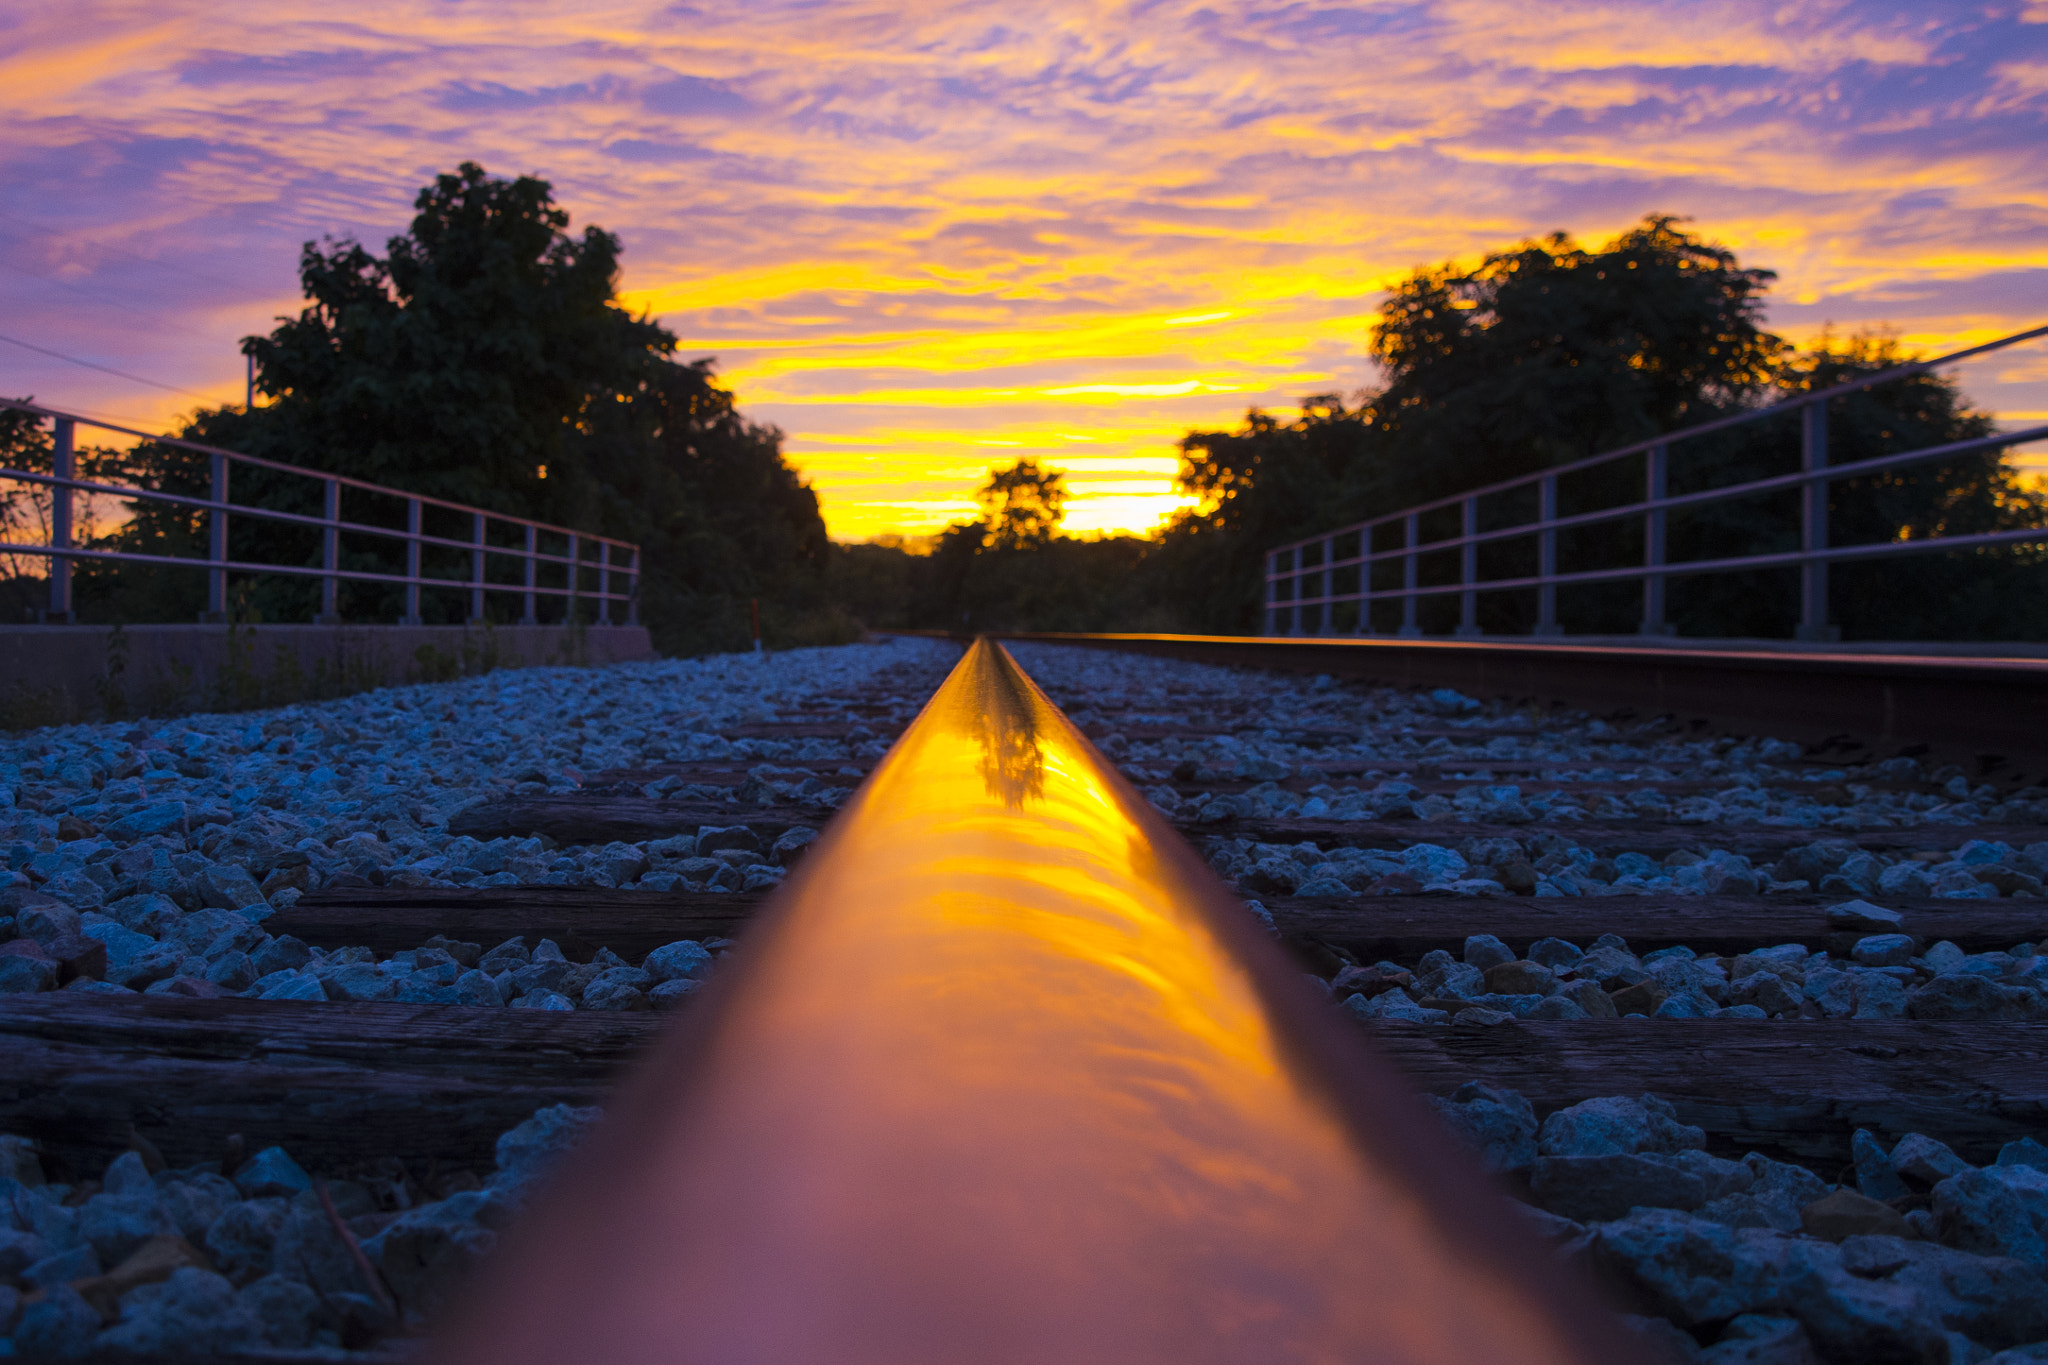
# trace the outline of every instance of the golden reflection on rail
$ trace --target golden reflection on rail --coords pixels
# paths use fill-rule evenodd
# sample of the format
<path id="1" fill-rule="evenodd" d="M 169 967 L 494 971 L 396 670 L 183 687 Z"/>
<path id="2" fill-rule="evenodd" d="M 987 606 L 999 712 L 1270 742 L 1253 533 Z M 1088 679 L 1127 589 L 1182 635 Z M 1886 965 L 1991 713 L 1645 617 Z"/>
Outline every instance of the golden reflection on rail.
<path id="1" fill-rule="evenodd" d="M 456 1339 L 455 1359 L 923 1362 L 1545 1362 L 1592 1359 L 1537 1292 L 1470 1256 L 1431 1202 L 1367 1149 L 1327 1088 L 1276 1029 L 1271 992 L 1218 935 L 1217 887 L 1119 778 L 997 645 L 979 641 L 785 887 L 777 917 L 753 935 L 687 1058 L 689 1101 L 613 1144 L 612 1178 L 641 1184 L 601 1236 L 587 1211 L 598 1178 L 587 1160 L 579 1199 L 557 1198 L 553 1241 L 579 1248 L 576 1347 L 549 1326 L 568 1301 L 561 1283 L 542 1284 L 534 1231 L 492 1302 Z"/>

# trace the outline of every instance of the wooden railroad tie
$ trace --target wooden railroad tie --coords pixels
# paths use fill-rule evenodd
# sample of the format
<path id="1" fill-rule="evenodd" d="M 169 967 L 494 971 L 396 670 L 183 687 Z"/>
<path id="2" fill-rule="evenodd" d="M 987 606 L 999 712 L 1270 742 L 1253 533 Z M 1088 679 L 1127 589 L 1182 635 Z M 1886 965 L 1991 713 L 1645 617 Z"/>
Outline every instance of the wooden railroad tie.
<path id="1" fill-rule="evenodd" d="M 1847 898 L 1806 893 L 1763 896 L 1472 897 L 1434 894 L 1335 898 L 1270 897 L 1263 900 L 1285 938 L 1322 941 L 1367 962 L 1383 958 L 1406 960 L 1440 947 L 1457 953 L 1469 935 L 1493 934 L 1521 952 L 1540 937 L 1559 937 L 1586 949 L 1603 933 L 1619 934 L 1637 953 L 1681 944 L 1702 952 L 1733 953 L 1792 941 L 1840 952 L 1863 933 L 1830 925 L 1825 907 Z M 553 938 L 572 960 L 585 960 L 601 946 L 632 959 L 679 938 L 736 937 L 767 892 L 727 893 L 535 886 L 477 888 L 364 887 L 317 890 L 264 922 L 267 929 L 324 948 L 362 945 L 384 954 L 418 947 L 435 934 L 488 947 L 511 938 Z M 1871 902 L 1902 913 L 1901 931 L 1929 944 L 1946 939 L 1969 951 L 2002 949 L 2048 936 L 2048 901 L 1876 897 Z"/>
<path id="2" fill-rule="evenodd" d="M 1328 845 L 1398 850 L 1421 842 L 1453 846 L 1467 839 L 1504 838 L 1524 840 L 1545 833 L 1611 853 L 1642 852 L 1658 858 L 1680 849 L 1722 848 L 1754 857 L 1770 857 L 1819 840 L 1843 840 L 1865 850 L 1890 852 L 1951 851 L 1974 839 L 2001 840 L 2018 847 L 2048 839 L 2048 825 L 1964 826 L 1937 824 L 1858 830 L 1752 825 L 1734 826 L 1655 821 L 1617 823 L 1558 821 L 1517 824 L 1407 820 L 1363 821 L 1288 818 L 1252 819 L 1234 817 L 1209 824 L 1177 819 L 1174 826 L 1190 838 L 1213 836 L 1288 844 L 1309 840 Z M 797 824 L 820 828 L 831 816 L 831 809 L 778 803 L 762 806 L 689 800 L 663 800 L 602 790 L 510 798 L 460 811 L 448 824 L 449 833 L 482 839 L 545 835 L 564 845 L 636 842 L 695 832 L 701 825 L 745 825 L 770 838 Z"/>
<path id="3" fill-rule="evenodd" d="M 543 1105 L 603 1103 L 620 1072 L 664 1024 L 658 1015 L 439 1006 L 71 996 L 62 993 L 0 999 L 0 1048 L 10 1060 L 0 1084 L 0 1130 L 39 1137 L 56 1158 L 84 1171 L 96 1170 L 128 1145 L 131 1123 L 175 1167 L 219 1158 L 231 1133 L 253 1150 L 278 1142 L 313 1170 L 345 1165 L 367 1153 L 488 1169 L 496 1137 Z M 1378 1024 L 1374 1037 L 1425 1093 L 1446 1094 L 1472 1079 L 1517 1089 L 1543 1114 L 1593 1096 L 1655 1092 L 1671 1100 L 1681 1121 L 1706 1127 L 1717 1150 L 1763 1149 L 1822 1164 L 1847 1160 L 1853 1129 L 1930 1133 L 1973 1161 L 1989 1161 L 2000 1144 L 2048 1126 L 2048 1024 L 1640 1019 L 1520 1023 L 1489 1028 Z"/>

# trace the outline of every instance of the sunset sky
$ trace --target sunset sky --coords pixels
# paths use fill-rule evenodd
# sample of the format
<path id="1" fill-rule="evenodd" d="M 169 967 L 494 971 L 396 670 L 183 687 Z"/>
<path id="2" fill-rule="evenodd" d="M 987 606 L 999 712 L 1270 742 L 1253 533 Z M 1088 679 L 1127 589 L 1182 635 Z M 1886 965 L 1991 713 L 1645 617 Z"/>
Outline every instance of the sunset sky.
<path id="1" fill-rule="evenodd" d="M 1315 5 L 1252 0 L 614 3 L 19 0 L 0 19 L 0 392 L 158 429 L 201 402 L 241 401 L 240 337 L 297 308 L 296 257 L 304 239 L 350 233 L 381 251 L 424 181 L 464 160 L 550 179 L 564 208 L 624 238 L 624 295 L 678 333 L 686 356 L 713 355 L 750 416 L 780 425 L 839 539 L 934 530 L 967 511 L 989 465 L 1029 454 L 1070 472 L 1070 529 L 1148 528 L 1173 505 L 1174 443 L 1183 431 L 1373 382 L 1362 345 L 1383 286 L 1409 268 L 1559 228 L 1599 241 L 1650 211 L 1682 213 L 1749 263 L 1779 271 L 1769 321 L 1792 338 L 1887 323 L 1911 346 L 1945 350 L 2048 321 L 2048 3 L 1459 0 Z M 1964 368 L 1967 391 L 2008 423 L 2048 420 L 2048 344 Z M 19 341 L 123 373 L 89 369 L 24 348 Z"/>

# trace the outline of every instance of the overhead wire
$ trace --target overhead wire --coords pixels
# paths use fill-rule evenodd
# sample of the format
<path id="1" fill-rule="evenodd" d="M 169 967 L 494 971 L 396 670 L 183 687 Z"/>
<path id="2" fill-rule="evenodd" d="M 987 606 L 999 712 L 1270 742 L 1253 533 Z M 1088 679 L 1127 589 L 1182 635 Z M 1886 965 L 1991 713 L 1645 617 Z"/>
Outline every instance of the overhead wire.
<path id="1" fill-rule="evenodd" d="M 213 402 L 215 398 L 189 389 L 164 383 L 37 345 L 5 334 L 0 334 L 0 340 L 52 358 L 166 391 L 197 398 L 204 402 Z"/>
<path id="2" fill-rule="evenodd" d="M 30 269 L 9 261 L 0 261 L 0 266 L 32 279 L 66 290 L 92 302 L 149 320 L 160 326 L 198 337 L 206 337 L 205 333 L 156 311 L 134 306 L 95 290 Z"/>
<path id="3" fill-rule="evenodd" d="M 96 250 L 126 257 L 171 273 L 184 275 L 218 285 L 239 290 L 247 287 L 247 281 L 236 282 L 205 272 L 174 264 L 105 243 L 93 243 Z M 0 209 L 0 219 L 48 236 L 57 237 L 65 235 L 59 230 Z"/>
<path id="4" fill-rule="evenodd" d="M 210 404 L 218 401 L 216 397 L 184 387 L 168 384 L 2 334 L 0 340 L 52 358 Z M 197 337 L 205 334 L 149 310 L 140 309 L 108 298 L 95 291 L 30 270 L 12 262 L 0 262 L 18 273 L 53 284 L 110 307 L 114 307 Z M 94 243 L 95 250 L 119 256 L 175 274 L 210 283 L 235 288 L 244 287 L 217 276 L 170 263 L 105 243 Z M 57 230 L 0 209 L 0 219 L 46 236 L 62 236 Z M 123 419 L 147 425 L 138 419 Z"/>

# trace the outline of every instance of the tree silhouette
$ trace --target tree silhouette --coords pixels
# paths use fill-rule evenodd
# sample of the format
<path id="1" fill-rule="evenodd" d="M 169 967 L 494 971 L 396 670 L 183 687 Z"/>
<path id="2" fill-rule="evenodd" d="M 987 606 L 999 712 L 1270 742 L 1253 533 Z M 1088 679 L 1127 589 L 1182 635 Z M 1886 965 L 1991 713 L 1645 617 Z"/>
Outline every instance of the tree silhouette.
<path id="1" fill-rule="evenodd" d="M 1732 252 L 1711 244 L 1670 215 L 1653 215 L 1594 250 L 1561 233 L 1488 254 L 1469 271 L 1450 263 L 1420 268 L 1392 289 L 1367 346 L 1387 378 L 1361 415 L 1388 456 L 1374 472 L 1388 493 L 1404 502 L 1452 494 L 1712 418 L 1759 398 L 1776 380 L 1790 347 L 1760 326 L 1772 272 L 1742 267 Z"/>
<path id="2" fill-rule="evenodd" d="M 551 514 L 558 495 L 538 471 L 561 466 L 579 429 L 610 404 L 640 392 L 669 361 L 676 339 L 659 325 L 624 311 L 613 297 L 621 246 L 616 236 L 590 225 L 574 237 L 545 180 L 493 178 L 474 162 L 420 190 L 410 231 L 390 239 L 381 258 L 352 240 L 304 244 L 299 271 L 308 306 L 266 336 L 244 338 L 243 347 L 254 359 L 267 436 L 289 447 L 298 461 L 525 515 Z"/>
<path id="3" fill-rule="evenodd" d="M 1559 233 L 1486 254 L 1476 266 L 1453 261 L 1418 268 L 1391 288 L 1367 345 L 1384 383 L 1351 399 L 1310 397 L 1293 423 L 1255 409 L 1232 431 L 1190 431 L 1182 438 L 1179 486 L 1202 501 L 1172 524 L 1149 568 L 1162 594 L 1178 592 L 1199 628 L 1249 631 L 1259 623 L 1262 558 L 1275 545 L 1572 461 L 1892 366 L 1910 358 L 1880 338 L 1826 339 L 1802 354 L 1760 325 L 1772 272 L 1742 266 L 1735 255 L 1660 213 L 1592 248 Z M 1852 636 L 1902 638 L 1973 632 L 1980 638 L 2036 636 L 2048 629 L 2048 610 L 2038 606 L 2042 552 L 2019 548 L 1838 569 L 1835 617 Z M 2039 505 L 1994 453 L 1967 460 L 1834 485 L 1837 543 L 2038 524 Z M 1829 456 L 1835 464 L 1987 433 L 1951 380 L 1926 373 L 1834 402 Z M 1799 423 L 1780 419 L 1690 440 L 1671 449 L 1670 493 L 1725 486 L 1798 467 Z M 1706 506 L 1671 516 L 1669 550 L 1675 560 L 1796 548 L 1797 493 Z M 1775 578 L 1740 575 L 1678 581 L 1668 611 L 1684 633 L 1784 634 L 1795 597 Z M 1624 521 L 1559 535 L 1559 567 L 1588 570 L 1641 562 L 1640 523 Z M 1561 513 L 1619 505 L 1640 496 L 1643 464 L 1622 460 L 1559 482 Z M 1629 630 L 1640 600 L 1634 582 L 1576 590 L 1579 629 Z M 1534 572 L 1534 540 L 1526 538 L 1480 548 L 1482 578 Z M 1528 629 L 1534 597 L 1482 596 L 1481 626 L 1507 632 Z M 1527 523 L 1536 511 L 1533 489 L 1480 503 L 1480 529 Z M 1423 541 L 1456 533 L 1458 508 L 1424 515 Z M 1456 561 L 1443 555 L 1420 562 L 1421 583 L 1455 581 Z M 1454 603 L 1442 598 L 1422 602 L 1423 628 Z M 1373 584 L 1390 588 L 1399 565 L 1381 563 Z"/>
<path id="4" fill-rule="evenodd" d="M 1022 549 L 1043 546 L 1057 534 L 1068 495 L 1062 470 L 1041 469 L 1034 460 L 1025 458 L 1005 469 L 993 469 L 976 495 L 984 510 L 982 522 L 987 546 L 996 549 Z"/>
<path id="5" fill-rule="evenodd" d="M 707 361 L 679 362 L 672 333 L 617 302 L 619 239 L 593 225 L 573 233 L 546 180 L 497 178 L 468 162 L 420 190 L 411 226 L 379 255 L 351 240 L 304 244 L 299 267 L 307 306 L 265 336 L 244 338 L 264 404 L 199 411 L 180 434 L 190 440 L 639 543 L 643 551 L 641 608 L 659 649 L 680 654 L 747 645 L 749 599 L 760 598 L 771 643 L 849 634 L 843 626 L 819 626 L 828 542 L 814 493 L 782 457 L 780 430 L 745 419 Z M 76 579 L 88 619 L 190 616 L 204 578 L 121 568 L 83 570 Z M 305 529 L 236 516 L 229 525 L 230 557 L 254 563 L 320 564 L 319 536 Z M 124 549 L 189 555 L 202 543 L 203 521 L 185 508 L 142 504 L 117 534 Z M 207 458 L 147 441 L 125 456 L 127 478 L 174 493 L 206 493 Z M 320 485 L 295 475 L 238 466 L 231 484 L 236 501 L 318 517 Z M 449 579 L 451 591 L 426 590 L 419 606 L 429 623 L 464 620 L 468 551 L 426 546 L 422 576 Z M 247 601 L 265 621 L 306 620 L 319 599 L 313 579 L 258 576 Z M 343 584 L 340 614 L 351 620 L 389 619 L 400 610 L 396 588 Z M 391 573 L 400 564 L 396 542 L 344 534 L 343 568 Z M 402 527 L 399 500 L 343 492 L 344 521 Z M 469 521 L 427 508 L 428 535 L 466 542 Z M 519 598 L 494 594 L 485 608 L 498 621 L 515 619 Z M 520 565 L 492 556 L 488 582 L 518 583 Z M 562 570 L 542 567 L 545 587 L 565 581 Z M 559 599 L 541 605 L 543 620 L 565 609 Z M 172 612 L 159 609 L 167 591 L 182 594 Z M 562 554 L 558 541 L 543 537 L 542 553 Z M 492 544 L 516 541 L 498 526 Z"/>

